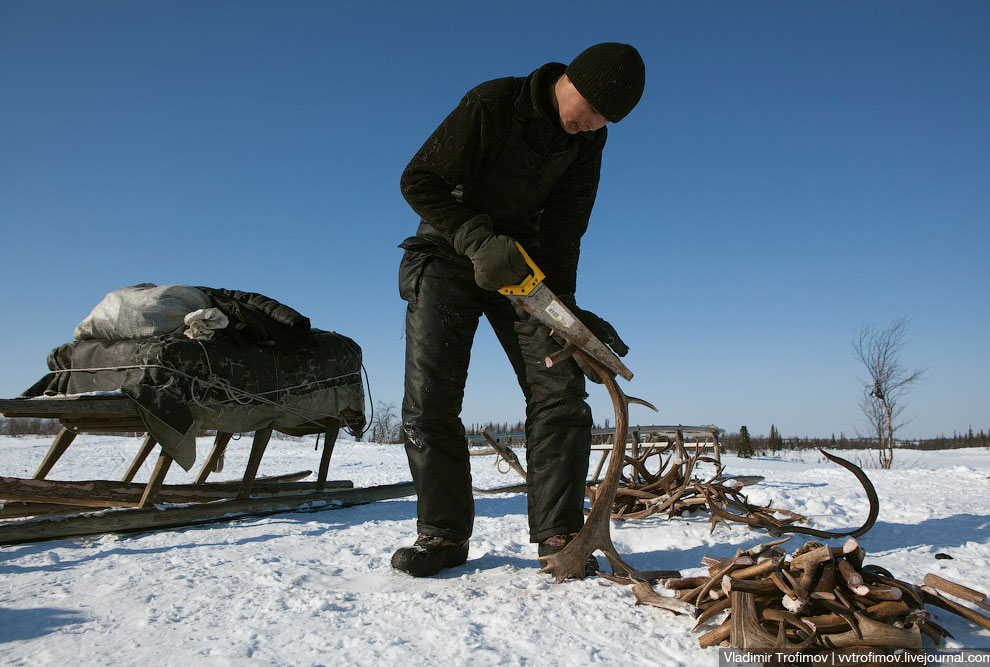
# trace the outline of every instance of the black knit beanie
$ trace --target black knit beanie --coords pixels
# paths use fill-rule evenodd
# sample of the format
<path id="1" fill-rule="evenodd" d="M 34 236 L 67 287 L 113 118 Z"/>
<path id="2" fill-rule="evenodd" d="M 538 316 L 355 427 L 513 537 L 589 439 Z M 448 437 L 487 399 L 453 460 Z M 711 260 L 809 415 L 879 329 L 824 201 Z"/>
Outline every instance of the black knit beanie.
<path id="1" fill-rule="evenodd" d="M 618 122 L 632 110 L 641 98 L 645 83 L 645 65 L 637 50 L 632 46 L 620 43 L 607 42 L 594 45 L 581 52 L 568 66 L 565 73 L 578 91 L 591 105 L 595 110 L 611 122 Z"/>

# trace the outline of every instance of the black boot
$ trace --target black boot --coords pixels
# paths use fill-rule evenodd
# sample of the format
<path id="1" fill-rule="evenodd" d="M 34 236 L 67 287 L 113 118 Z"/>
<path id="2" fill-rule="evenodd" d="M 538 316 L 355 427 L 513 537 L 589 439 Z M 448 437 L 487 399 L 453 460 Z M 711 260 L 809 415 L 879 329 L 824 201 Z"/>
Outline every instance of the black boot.
<path id="1" fill-rule="evenodd" d="M 439 537 L 433 537 L 420 534 L 412 547 L 404 547 L 397 550 L 393 555 L 391 561 L 391 567 L 416 577 L 432 576 L 438 573 L 443 569 L 466 563 L 468 552 L 468 541 L 455 542 Z"/>
<path id="2" fill-rule="evenodd" d="M 542 557 L 557 553 L 563 549 L 576 535 L 576 533 L 556 535 L 539 543 L 538 548 L 538 556 Z M 585 564 L 585 577 L 590 577 L 595 576 L 600 569 L 598 560 L 594 555 L 590 555 Z"/>

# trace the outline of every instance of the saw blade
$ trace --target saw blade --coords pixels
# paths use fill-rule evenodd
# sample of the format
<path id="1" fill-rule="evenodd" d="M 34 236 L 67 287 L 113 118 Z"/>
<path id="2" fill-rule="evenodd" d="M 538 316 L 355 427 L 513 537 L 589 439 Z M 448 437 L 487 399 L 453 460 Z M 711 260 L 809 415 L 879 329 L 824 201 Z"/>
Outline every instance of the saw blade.
<path id="1" fill-rule="evenodd" d="M 626 380 L 632 380 L 633 374 L 614 353 L 611 349 L 596 337 L 581 321 L 542 281 L 526 295 L 515 294 L 508 297 L 571 344 Z"/>

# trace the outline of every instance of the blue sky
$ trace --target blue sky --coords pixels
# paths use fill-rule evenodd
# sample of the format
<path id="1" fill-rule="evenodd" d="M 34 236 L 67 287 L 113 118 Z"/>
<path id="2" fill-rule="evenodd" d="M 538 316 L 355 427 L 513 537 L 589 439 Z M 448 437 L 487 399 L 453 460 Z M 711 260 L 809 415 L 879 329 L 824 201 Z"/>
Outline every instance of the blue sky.
<path id="1" fill-rule="evenodd" d="M 659 416 L 634 407 L 633 423 L 708 423 L 765 434 L 774 422 L 785 435 L 865 431 L 856 407 L 859 383 L 850 343 L 862 323 L 913 317 L 904 362 L 931 367 L 928 380 L 909 396 L 907 436 L 989 427 L 990 282 L 984 260 L 990 240 L 990 5 L 984 2 L 621 2 L 617 3 L 51 2 L 0 3 L 0 270 L 5 300 L 0 328 L 0 396 L 16 396 L 45 372 L 45 358 L 109 290 L 139 282 L 199 284 L 265 293 L 308 315 L 316 326 L 348 334 L 362 346 L 375 401 L 401 403 L 404 304 L 396 294 L 397 245 L 418 222 L 397 189 L 406 162 L 467 89 L 491 77 L 522 75 L 551 60 L 567 62 L 593 42 L 622 41 L 636 45 L 647 64 L 647 90 L 635 111 L 610 130 L 598 200 L 583 246 L 577 302 L 611 320 L 632 348 L 626 364 L 637 374 L 626 390 L 660 405 Z M 483 323 L 476 338 L 463 421 L 514 420 L 524 415 L 521 394 L 489 327 Z M 593 386 L 590 399 L 598 421 L 612 417 L 605 391 Z"/>

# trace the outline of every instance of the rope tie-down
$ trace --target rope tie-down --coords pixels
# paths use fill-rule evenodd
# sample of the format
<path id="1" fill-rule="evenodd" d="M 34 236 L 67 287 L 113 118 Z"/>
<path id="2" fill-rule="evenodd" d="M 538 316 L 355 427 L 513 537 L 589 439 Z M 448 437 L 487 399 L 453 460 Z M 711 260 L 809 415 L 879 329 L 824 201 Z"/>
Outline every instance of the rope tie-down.
<path id="1" fill-rule="evenodd" d="M 50 370 L 54 374 L 81 372 L 118 372 L 123 371 L 156 369 L 185 378 L 189 381 L 189 402 L 210 411 L 225 404 L 235 404 L 241 406 L 256 404 L 270 405 L 280 410 L 298 417 L 306 423 L 321 426 L 321 421 L 329 418 L 341 419 L 341 415 L 287 405 L 284 401 L 274 400 L 270 395 L 288 396 L 293 391 L 322 386 L 352 377 L 356 374 L 360 380 L 360 371 L 354 371 L 340 375 L 306 382 L 265 392 L 251 392 L 237 387 L 213 372 L 208 355 L 206 358 L 209 372 L 206 377 L 191 374 L 174 367 L 159 363 L 134 364 L 103 367 L 85 367 Z M 208 399 L 210 392 L 218 393 L 223 397 L 218 399 Z M 364 381 L 368 381 L 366 370 Z M 370 396 L 370 382 L 368 388 Z"/>

